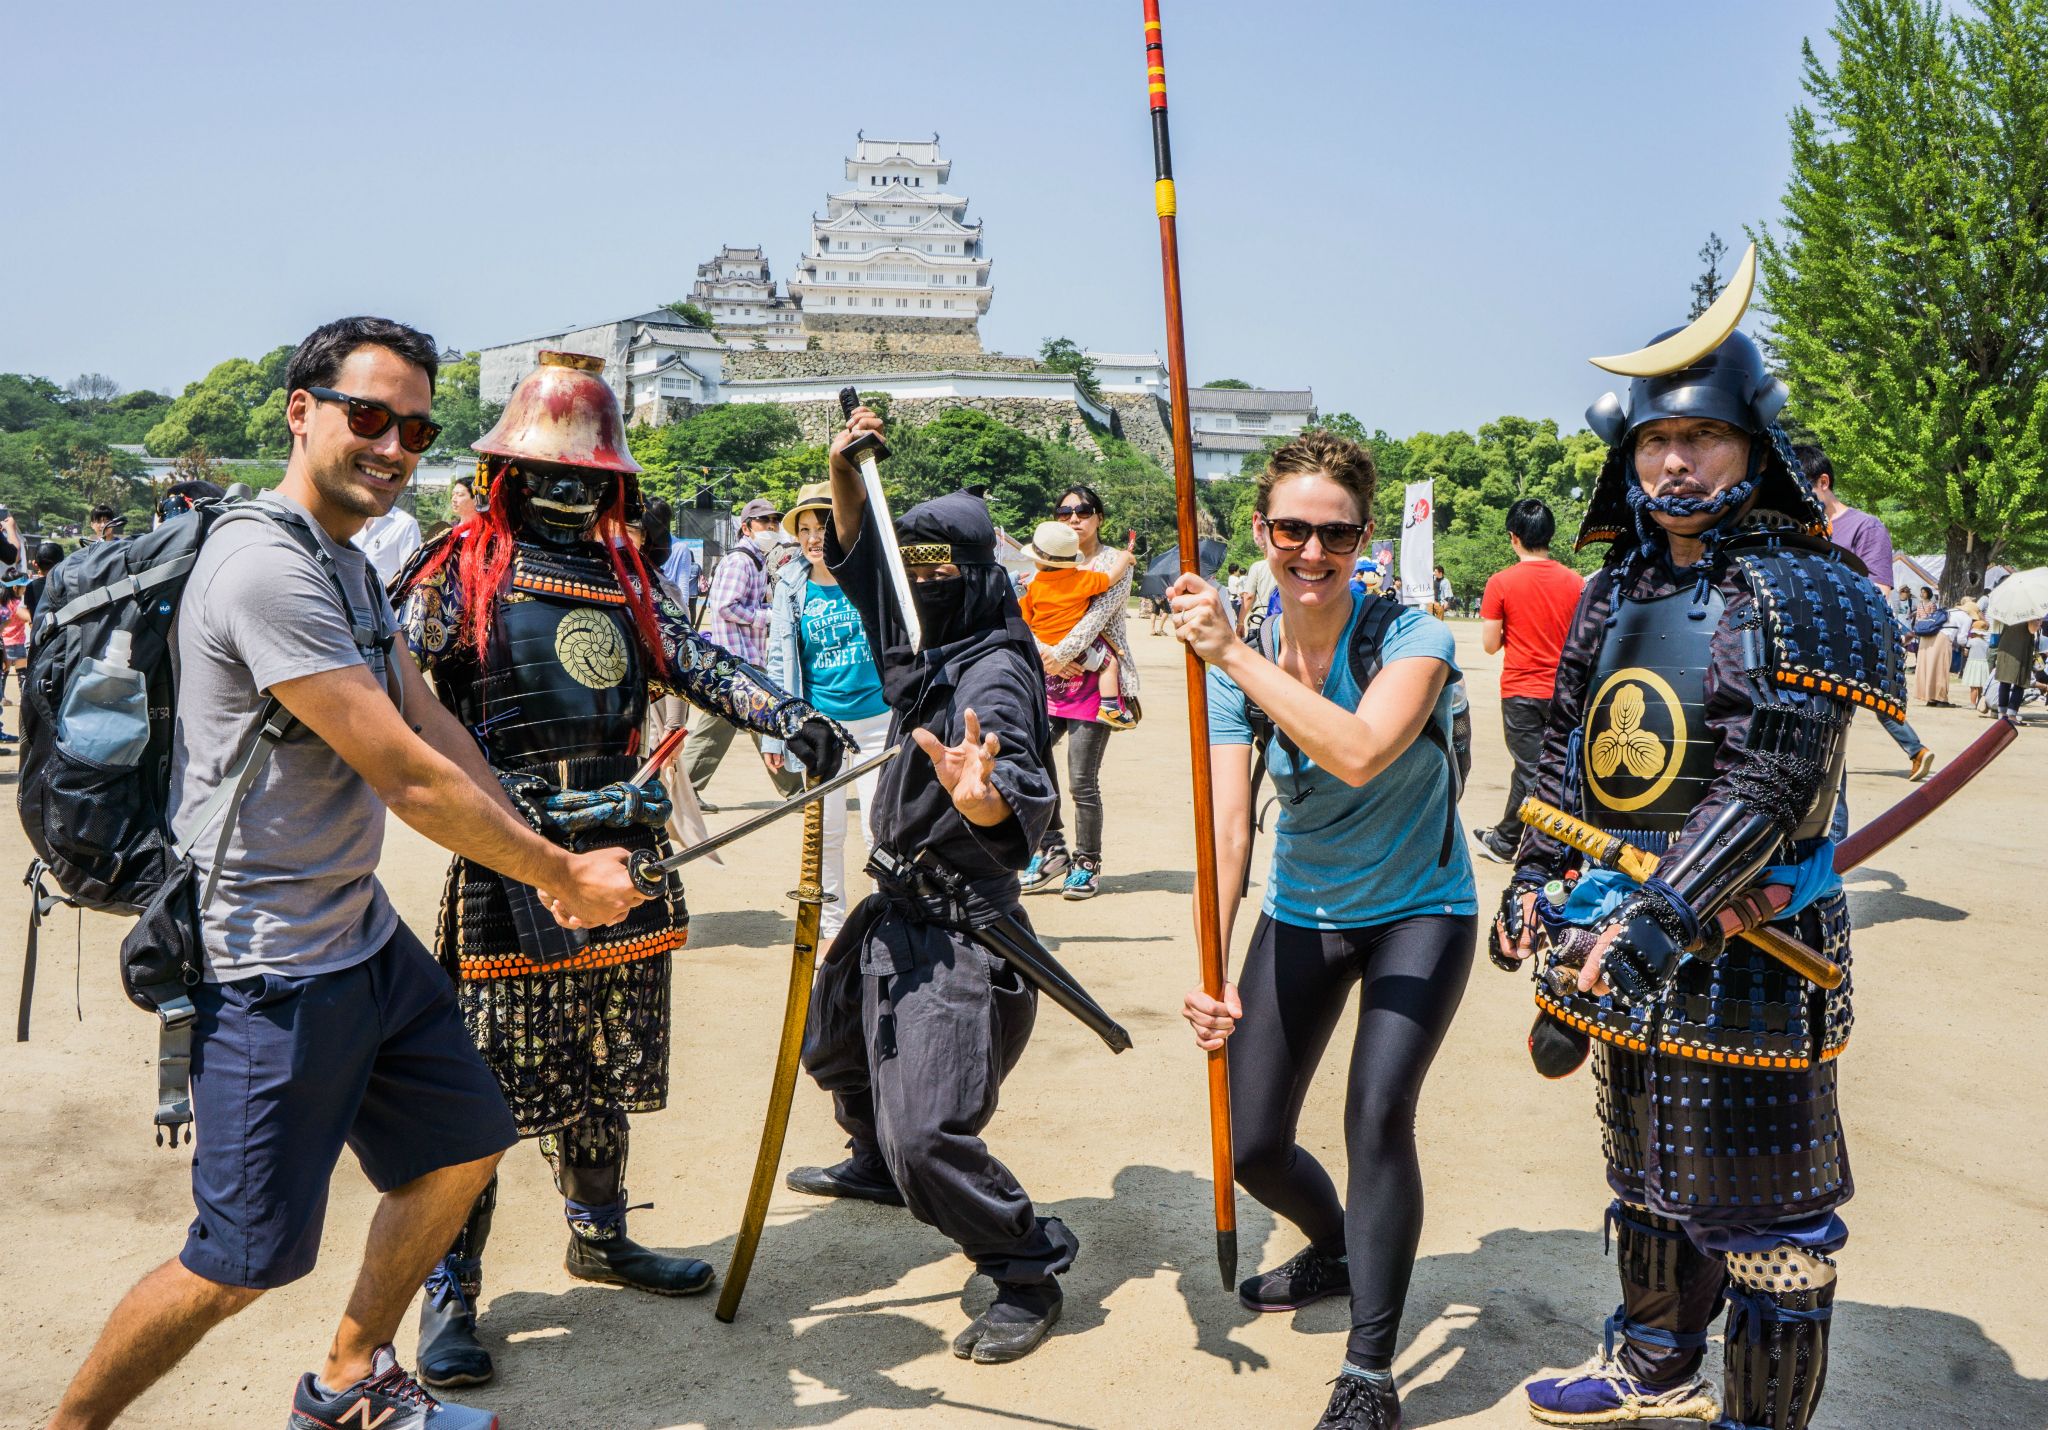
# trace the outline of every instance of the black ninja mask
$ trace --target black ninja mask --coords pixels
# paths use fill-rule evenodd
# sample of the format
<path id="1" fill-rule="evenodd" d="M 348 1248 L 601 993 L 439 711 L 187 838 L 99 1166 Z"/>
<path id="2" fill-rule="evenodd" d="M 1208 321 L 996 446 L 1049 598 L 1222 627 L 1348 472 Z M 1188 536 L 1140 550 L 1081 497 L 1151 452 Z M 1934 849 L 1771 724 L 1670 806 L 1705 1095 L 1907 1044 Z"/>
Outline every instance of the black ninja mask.
<path id="1" fill-rule="evenodd" d="M 965 599 L 968 582 L 964 574 L 936 580 L 913 581 L 910 590 L 924 641 L 928 648 L 947 644 L 969 632 Z"/>
<path id="2" fill-rule="evenodd" d="M 601 511 L 609 501 L 615 474 L 565 466 L 537 465 L 519 468 L 527 495 L 527 513 L 523 528 L 528 535 L 550 544 L 568 546 L 587 539 Z"/>

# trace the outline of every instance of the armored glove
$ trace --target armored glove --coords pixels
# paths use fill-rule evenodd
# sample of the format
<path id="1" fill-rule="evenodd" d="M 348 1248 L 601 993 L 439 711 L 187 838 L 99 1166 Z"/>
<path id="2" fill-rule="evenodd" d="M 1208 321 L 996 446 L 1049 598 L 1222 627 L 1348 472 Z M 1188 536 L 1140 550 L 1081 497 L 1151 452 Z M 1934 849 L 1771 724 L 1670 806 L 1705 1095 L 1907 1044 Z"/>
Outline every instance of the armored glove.
<path id="1" fill-rule="evenodd" d="M 672 810 L 671 800 L 659 779 L 640 786 L 617 781 L 594 791 L 564 791 L 547 796 L 541 805 L 553 824 L 571 837 L 599 827 L 624 828 L 634 824 L 658 828 L 666 823 Z"/>
<path id="2" fill-rule="evenodd" d="M 1517 944 L 1526 930 L 1533 929 L 1540 935 L 1543 931 L 1542 925 L 1524 918 L 1523 896 L 1541 891 L 1543 881 L 1526 879 L 1518 873 L 1504 889 L 1493 926 L 1494 937 L 1487 944 L 1489 956 L 1495 966 L 1510 972 L 1520 971 L 1525 963 L 1500 952 L 1499 940 L 1503 935 L 1511 948 Z"/>
<path id="3" fill-rule="evenodd" d="M 830 779 L 840 771 L 845 753 L 859 749 L 850 734 L 837 722 L 814 711 L 806 717 L 797 731 L 785 739 L 786 754 L 800 764 L 810 777 L 819 780 Z"/>
<path id="4" fill-rule="evenodd" d="M 1697 939 L 1701 926 L 1689 907 L 1671 891 L 1652 884 L 1633 895 L 1593 930 L 1596 935 L 1618 925 L 1620 931 L 1605 953 L 1601 971 L 1620 1002 L 1631 1006 L 1660 998 L 1668 988 L 1681 958 Z"/>

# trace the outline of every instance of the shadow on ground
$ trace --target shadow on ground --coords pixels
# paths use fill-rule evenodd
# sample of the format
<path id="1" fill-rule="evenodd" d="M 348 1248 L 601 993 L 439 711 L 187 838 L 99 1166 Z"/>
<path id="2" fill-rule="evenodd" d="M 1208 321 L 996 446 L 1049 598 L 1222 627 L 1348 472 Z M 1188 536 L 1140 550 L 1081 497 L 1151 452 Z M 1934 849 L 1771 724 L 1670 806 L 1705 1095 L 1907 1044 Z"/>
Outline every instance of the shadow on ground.
<path id="1" fill-rule="evenodd" d="M 1947 923 L 1968 920 L 1968 911 L 1931 899 L 1907 893 L 1904 879 L 1889 871 L 1864 866 L 1846 876 L 1851 885 L 1848 897 L 1853 926 L 1858 930 L 1865 930 L 1884 923 L 1916 919 Z M 1881 883 L 1881 888 L 1860 887 Z"/>
<path id="2" fill-rule="evenodd" d="M 733 1327 L 712 1321 L 712 1296 L 681 1303 L 589 1286 L 553 1295 L 507 1289 L 488 1300 L 483 1331 L 502 1369 L 485 1403 L 527 1424 L 574 1404 L 587 1407 L 581 1424 L 637 1430 L 695 1422 L 772 1427 L 823 1427 L 858 1409 L 896 1413 L 966 1411 L 1020 1424 L 1073 1428 L 1075 1422 L 1032 1413 L 1027 1374 L 992 1372 L 973 1399 L 901 1384 L 891 1373 L 943 1350 L 947 1335 L 901 1312 L 914 1306 L 957 1302 L 956 1328 L 987 1305 L 993 1287 L 960 1260 L 961 1290 L 905 1298 L 882 1295 L 915 1270 L 955 1257 L 947 1241 L 900 1210 L 833 1201 L 772 1219 L 746 1300 Z M 1426 1256 L 1416 1264 L 1398 1357 L 1406 1424 L 1417 1428 L 1519 1407 L 1519 1387 L 1532 1375 L 1577 1364 L 1598 1347 L 1600 1323 L 1616 1297 L 1613 1265 L 1590 1230 L 1490 1232 L 1473 1251 Z M 1266 1371 L 1268 1358 L 1233 1335 L 1256 1318 L 1219 1285 L 1209 1234 L 1210 1182 L 1189 1173 L 1136 1164 L 1118 1172 L 1109 1195 L 1041 1204 L 1040 1212 L 1065 1219 L 1082 1240 L 1057 1336 L 1119 1336 L 1111 1300 L 1130 1281 L 1174 1274 L 1192 1333 L 1189 1352 L 1228 1363 L 1234 1375 Z M 1919 1308 L 1845 1302 L 1837 1310 L 1826 1424 L 1916 1425 L 1938 1404 L 1945 1424 L 1972 1430 L 2036 1430 L 2048 1422 L 2048 1382 L 2019 1374 L 2009 1353 L 1966 1317 Z M 1241 1196 L 1242 1276 L 1294 1253 L 1300 1238 Z M 1348 1303 L 1335 1298 L 1290 1314 L 1295 1329 L 1329 1337 L 1333 1373 L 1349 1323 Z M 726 1267 L 731 1238 L 682 1250 Z M 1706 1372 L 1718 1381 L 1718 1344 Z"/>

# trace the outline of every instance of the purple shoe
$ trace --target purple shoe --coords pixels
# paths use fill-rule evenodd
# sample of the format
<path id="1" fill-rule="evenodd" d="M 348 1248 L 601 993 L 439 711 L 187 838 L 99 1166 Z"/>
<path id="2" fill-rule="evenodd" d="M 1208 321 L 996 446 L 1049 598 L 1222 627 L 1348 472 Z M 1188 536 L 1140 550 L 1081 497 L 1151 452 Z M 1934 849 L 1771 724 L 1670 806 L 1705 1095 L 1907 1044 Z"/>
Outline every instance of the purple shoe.
<path id="1" fill-rule="evenodd" d="M 1613 1360 L 1598 1357 L 1563 1376 L 1532 1381 L 1525 1389 L 1531 1415 L 1546 1423 L 1566 1425 L 1602 1425 L 1648 1420 L 1693 1419 L 1708 1423 L 1719 1417 L 1719 1407 L 1703 1377 L 1696 1376 L 1677 1386 L 1662 1391 L 1634 1379 Z"/>

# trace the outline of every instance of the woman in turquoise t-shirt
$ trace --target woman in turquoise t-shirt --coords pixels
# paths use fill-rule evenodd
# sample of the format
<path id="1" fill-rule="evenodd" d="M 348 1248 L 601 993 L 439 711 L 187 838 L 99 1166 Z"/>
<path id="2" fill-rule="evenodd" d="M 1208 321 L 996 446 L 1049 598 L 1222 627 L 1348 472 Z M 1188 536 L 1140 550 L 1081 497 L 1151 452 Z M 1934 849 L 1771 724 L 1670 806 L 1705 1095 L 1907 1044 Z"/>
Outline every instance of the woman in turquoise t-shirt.
<path id="1" fill-rule="evenodd" d="M 1422 1221 L 1423 1198 L 1413 1121 L 1423 1080 L 1462 996 L 1476 946 L 1477 906 L 1472 871 L 1452 804 L 1449 728 L 1457 670 L 1448 628 L 1416 609 L 1401 611 L 1385 629 L 1369 689 L 1359 690 L 1348 657 L 1353 634 L 1373 597 L 1352 591 L 1351 561 L 1369 535 L 1375 468 L 1367 451 L 1325 432 L 1310 432 L 1275 451 L 1258 486 L 1255 530 L 1281 598 L 1277 625 L 1256 648 L 1239 640 L 1215 588 L 1185 575 L 1172 587 L 1174 633 L 1207 662 L 1222 932 L 1228 941 L 1250 856 L 1251 702 L 1276 728 L 1265 749 L 1280 807 L 1266 898 L 1239 975 L 1220 1001 L 1190 991 L 1184 1011 L 1202 1048 L 1228 1047 L 1237 1181 L 1263 1204 L 1304 1231 L 1310 1245 L 1284 1265 L 1241 1283 L 1240 1300 L 1253 1311 L 1282 1311 L 1348 1292 L 1354 1324 L 1325 1424 L 1393 1425 L 1400 1414 L 1390 1369 Z M 1354 982 L 1363 985 L 1346 1095 L 1347 1190 L 1341 1201 L 1328 1173 L 1295 1139 L 1301 1105 Z M 1433 720 L 1446 738 L 1425 738 Z"/>
<path id="2" fill-rule="evenodd" d="M 879 671 L 856 609 L 824 564 L 824 525 L 832 518 L 829 484 L 806 486 L 782 520 L 783 530 L 797 538 L 806 561 L 789 560 L 771 591 L 771 622 L 765 661 L 767 677 L 786 691 L 802 697 L 847 728 L 865 757 L 885 748 L 890 720 Z M 820 933 L 827 941 L 839 932 L 849 905 L 845 889 L 847 795 L 844 787 L 825 796 L 823 887 L 829 897 L 821 912 Z M 873 845 L 873 804 L 880 771 L 875 770 L 855 781 L 869 847 Z M 771 771 L 781 771 L 787 758 L 782 741 L 770 738 L 762 741 L 762 754 Z"/>

